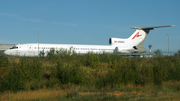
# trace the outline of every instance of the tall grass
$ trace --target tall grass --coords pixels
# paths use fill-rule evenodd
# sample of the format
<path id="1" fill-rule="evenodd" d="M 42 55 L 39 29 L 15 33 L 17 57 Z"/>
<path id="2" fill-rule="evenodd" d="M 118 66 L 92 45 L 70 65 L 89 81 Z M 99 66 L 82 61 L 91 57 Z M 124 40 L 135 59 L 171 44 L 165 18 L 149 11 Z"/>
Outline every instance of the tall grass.
<path id="1" fill-rule="evenodd" d="M 180 99 L 179 92 L 179 87 L 180 82 L 176 82 L 175 85 L 173 82 L 169 81 L 167 82 L 162 82 L 162 86 L 153 86 L 150 84 L 148 84 L 144 86 L 136 86 L 130 85 L 122 86 L 114 91 L 107 91 L 105 90 L 101 92 L 99 91 L 84 92 L 80 91 L 78 86 L 71 85 L 71 87 L 70 88 L 62 89 L 57 89 L 56 90 L 57 86 L 52 89 L 42 88 L 44 89 L 37 90 L 23 91 L 13 92 L 7 91 L 3 93 L 0 94 L 0 101 L 45 101 L 49 100 L 52 101 L 57 100 L 64 101 L 62 100 L 69 101 L 88 101 L 86 100 L 95 101 L 112 101 L 117 100 L 121 101 L 137 100 L 150 100 L 148 101 L 155 100 L 162 101 L 167 100 L 176 101 Z M 66 86 L 68 85 L 70 84 L 66 84 Z"/>
<path id="2" fill-rule="evenodd" d="M 16 92 L 22 90 L 36 90 L 44 88 L 53 88 L 59 85 L 66 85 L 70 84 L 80 86 L 84 86 L 88 89 L 94 89 L 98 90 L 109 89 L 117 89 L 123 85 L 127 85 L 129 84 L 137 86 L 143 86 L 147 84 L 152 83 L 155 85 L 161 86 L 163 81 L 164 82 L 170 81 L 177 82 L 180 80 L 180 57 L 166 57 L 144 58 L 128 58 L 120 56 L 116 54 L 102 53 L 104 54 L 97 54 L 90 52 L 84 55 L 79 55 L 73 51 L 70 51 L 62 49 L 58 51 L 52 49 L 47 55 L 47 57 L 39 58 L 25 58 L 27 57 L 20 58 L 19 62 L 11 61 L 3 54 L 0 55 L 0 59 L 1 63 L 0 67 L 3 72 L 0 77 L 0 91 L 3 92 L 8 90 Z"/>
<path id="3" fill-rule="evenodd" d="M 41 77 L 42 73 L 42 64 L 38 59 L 22 58 L 21 58 L 19 62 L 20 63 L 13 62 L 10 67 L 6 67 L 11 69 L 6 73 L 6 75 L 2 77 L 1 76 L 0 83 L 1 83 L 0 86 L 1 87 L 0 91 L 2 92 L 6 90 L 14 91 L 23 90 L 25 89 L 26 85 L 28 82 Z"/>

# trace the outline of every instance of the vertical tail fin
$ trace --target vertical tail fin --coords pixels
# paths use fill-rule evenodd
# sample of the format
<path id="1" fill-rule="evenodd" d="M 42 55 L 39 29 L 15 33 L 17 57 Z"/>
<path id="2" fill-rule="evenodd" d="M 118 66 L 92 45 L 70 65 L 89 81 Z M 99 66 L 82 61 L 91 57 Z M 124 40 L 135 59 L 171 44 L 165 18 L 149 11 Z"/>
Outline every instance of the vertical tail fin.
<path id="1" fill-rule="evenodd" d="M 143 30 L 137 29 L 136 30 L 128 39 L 131 45 L 133 46 L 137 46 L 141 44 L 142 45 L 143 45 L 146 38 L 148 34 L 148 33 Z"/>
<path id="2" fill-rule="evenodd" d="M 143 47 L 143 45 L 148 34 L 150 30 L 154 30 L 155 28 L 170 27 L 176 26 L 174 25 L 170 25 L 168 26 L 163 26 L 149 27 L 129 27 L 137 30 L 128 38 L 128 39 L 131 45 L 134 46 L 139 47 Z"/>

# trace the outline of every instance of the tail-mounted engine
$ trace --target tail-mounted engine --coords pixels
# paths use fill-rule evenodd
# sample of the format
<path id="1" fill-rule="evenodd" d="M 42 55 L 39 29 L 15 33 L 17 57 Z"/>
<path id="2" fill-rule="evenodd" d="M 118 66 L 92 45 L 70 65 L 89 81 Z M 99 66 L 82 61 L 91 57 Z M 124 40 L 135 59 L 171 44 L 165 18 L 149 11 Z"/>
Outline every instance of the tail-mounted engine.
<path id="1" fill-rule="evenodd" d="M 109 44 L 111 45 L 115 45 L 125 43 L 125 39 L 117 38 L 109 38 Z"/>

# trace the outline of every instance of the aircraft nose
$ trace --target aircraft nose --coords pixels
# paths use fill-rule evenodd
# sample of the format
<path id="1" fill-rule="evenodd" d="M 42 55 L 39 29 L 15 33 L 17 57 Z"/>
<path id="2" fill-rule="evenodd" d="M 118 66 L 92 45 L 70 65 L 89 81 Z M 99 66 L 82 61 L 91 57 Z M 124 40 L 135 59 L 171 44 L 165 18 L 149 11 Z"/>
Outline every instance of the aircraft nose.
<path id="1" fill-rule="evenodd" d="M 3 54 L 10 55 L 10 50 L 7 50 L 3 52 L 5 53 Z"/>

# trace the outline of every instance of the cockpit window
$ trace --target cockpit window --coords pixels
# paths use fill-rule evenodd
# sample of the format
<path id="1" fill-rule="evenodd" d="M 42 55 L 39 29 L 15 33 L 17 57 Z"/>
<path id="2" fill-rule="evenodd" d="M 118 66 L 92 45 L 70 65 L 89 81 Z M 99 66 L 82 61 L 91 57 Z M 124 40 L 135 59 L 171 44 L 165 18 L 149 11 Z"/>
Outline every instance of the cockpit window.
<path id="1" fill-rule="evenodd" d="M 18 49 L 18 47 L 16 46 L 11 47 L 13 48 L 9 48 L 12 49 Z"/>

